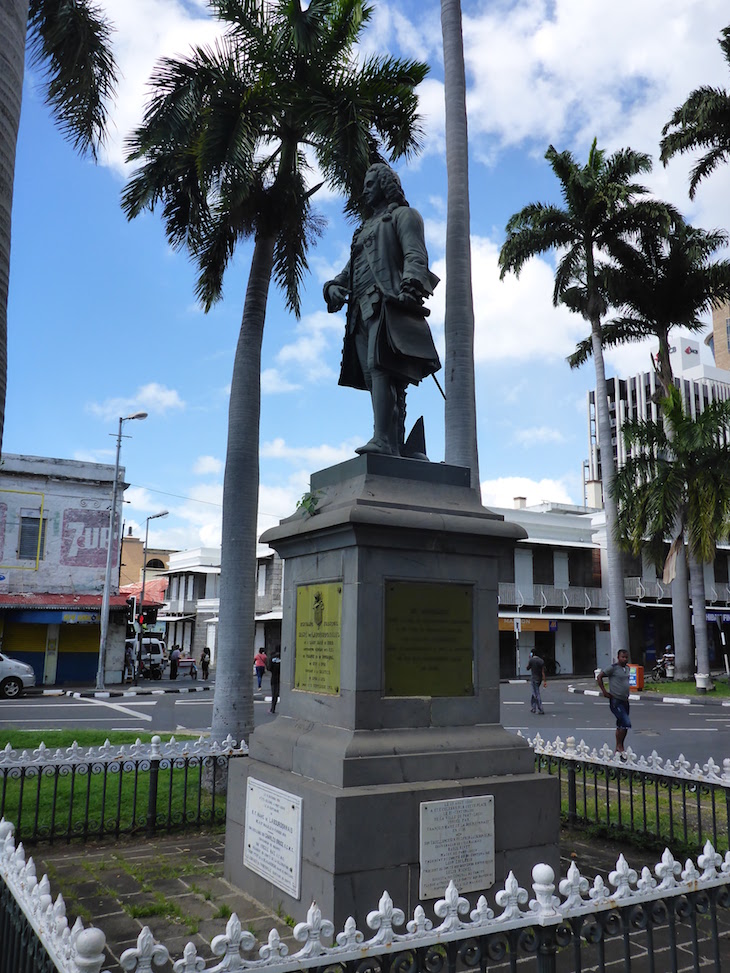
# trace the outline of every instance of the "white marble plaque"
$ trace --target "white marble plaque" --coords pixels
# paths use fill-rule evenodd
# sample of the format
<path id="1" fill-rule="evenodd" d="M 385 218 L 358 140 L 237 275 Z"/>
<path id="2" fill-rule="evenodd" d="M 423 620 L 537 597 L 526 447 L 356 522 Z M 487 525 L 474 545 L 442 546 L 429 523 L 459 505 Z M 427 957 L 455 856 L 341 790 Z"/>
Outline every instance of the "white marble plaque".
<path id="1" fill-rule="evenodd" d="M 460 893 L 486 889 L 495 883 L 494 796 L 488 795 L 475 797 L 420 803 L 420 873 L 419 896 L 422 900 L 442 897 L 450 880 L 453 880 Z"/>
<path id="2" fill-rule="evenodd" d="M 247 783 L 247 791 L 244 845 L 244 865 L 251 870 L 296 899 L 300 899 L 302 798 L 250 777 Z"/>

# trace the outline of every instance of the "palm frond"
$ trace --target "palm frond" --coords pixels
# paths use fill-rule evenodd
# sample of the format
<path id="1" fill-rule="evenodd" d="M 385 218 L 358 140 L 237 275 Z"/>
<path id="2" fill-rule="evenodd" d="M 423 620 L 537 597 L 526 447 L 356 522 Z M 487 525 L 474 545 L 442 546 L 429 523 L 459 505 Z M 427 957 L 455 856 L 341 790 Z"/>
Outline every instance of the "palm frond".
<path id="1" fill-rule="evenodd" d="M 28 10 L 28 30 L 32 60 L 44 74 L 46 97 L 61 131 L 77 150 L 91 153 L 95 159 L 105 138 L 109 104 L 115 93 L 117 69 L 110 45 L 112 26 L 97 5 L 87 0 L 30 0 Z"/>

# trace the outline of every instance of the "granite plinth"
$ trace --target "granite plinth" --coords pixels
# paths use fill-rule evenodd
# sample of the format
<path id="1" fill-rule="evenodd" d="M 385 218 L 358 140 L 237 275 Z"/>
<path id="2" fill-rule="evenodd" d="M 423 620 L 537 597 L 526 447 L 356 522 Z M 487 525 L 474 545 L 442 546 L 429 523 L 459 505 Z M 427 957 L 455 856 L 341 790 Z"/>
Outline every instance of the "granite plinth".
<path id="1" fill-rule="evenodd" d="M 495 801 L 495 882 L 502 883 L 511 868 L 525 884 L 537 859 L 558 863 L 559 801 L 557 780 L 534 774 L 534 755 L 526 741 L 504 730 L 499 722 L 498 559 L 510 556 L 525 531 L 483 507 L 465 469 L 376 455 L 366 455 L 313 475 L 310 488 L 317 502 L 315 515 L 295 514 L 261 537 L 285 559 L 281 656 L 281 696 L 277 720 L 257 728 L 249 740 L 250 757 L 229 780 L 225 875 L 261 901 L 279 905 L 301 920 L 313 898 L 338 926 L 353 914 L 361 925 L 384 889 L 411 910 L 417 904 L 419 869 L 419 815 L 421 802 L 491 795 Z M 295 899 L 242 864 L 247 782 L 248 775 L 302 800 L 301 898 Z M 459 680 L 438 682 L 439 663 L 458 658 Z M 320 682 L 313 673 L 318 646 L 326 658 Z"/>

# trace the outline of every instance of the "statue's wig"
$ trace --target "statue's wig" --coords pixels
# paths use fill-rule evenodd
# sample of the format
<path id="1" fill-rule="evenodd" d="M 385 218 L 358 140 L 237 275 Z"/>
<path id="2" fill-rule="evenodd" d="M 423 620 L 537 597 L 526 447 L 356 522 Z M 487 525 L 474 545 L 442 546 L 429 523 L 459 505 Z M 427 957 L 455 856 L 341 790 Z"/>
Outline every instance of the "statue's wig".
<path id="1" fill-rule="evenodd" d="M 378 182 L 388 204 L 395 204 L 399 206 L 409 206 L 398 175 L 387 163 L 375 163 L 368 168 L 366 175 L 372 172 L 377 175 Z"/>

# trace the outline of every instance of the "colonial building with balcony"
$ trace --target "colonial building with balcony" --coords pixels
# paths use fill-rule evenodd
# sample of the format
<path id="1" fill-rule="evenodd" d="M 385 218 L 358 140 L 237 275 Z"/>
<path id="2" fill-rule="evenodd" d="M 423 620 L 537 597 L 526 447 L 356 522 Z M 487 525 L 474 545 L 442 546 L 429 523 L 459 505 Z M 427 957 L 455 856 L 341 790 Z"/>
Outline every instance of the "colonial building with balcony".
<path id="1" fill-rule="evenodd" d="M 530 652 L 534 651 L 547 662 L 548 673 L 587 674 L 610 659 L 608 599 L 602 583 L 604 554 L 595 536 L 600 510 L 548 502 L 527 508 L 522 498 L 516 498 L 514 508 L 490 508 L 509 521 L 517 523 L 527 531 L 528 539 L 518 542 L 513 555 L 500 560 L 498 568 L 500 674 L 502 678 L 524 675 Z"/>

